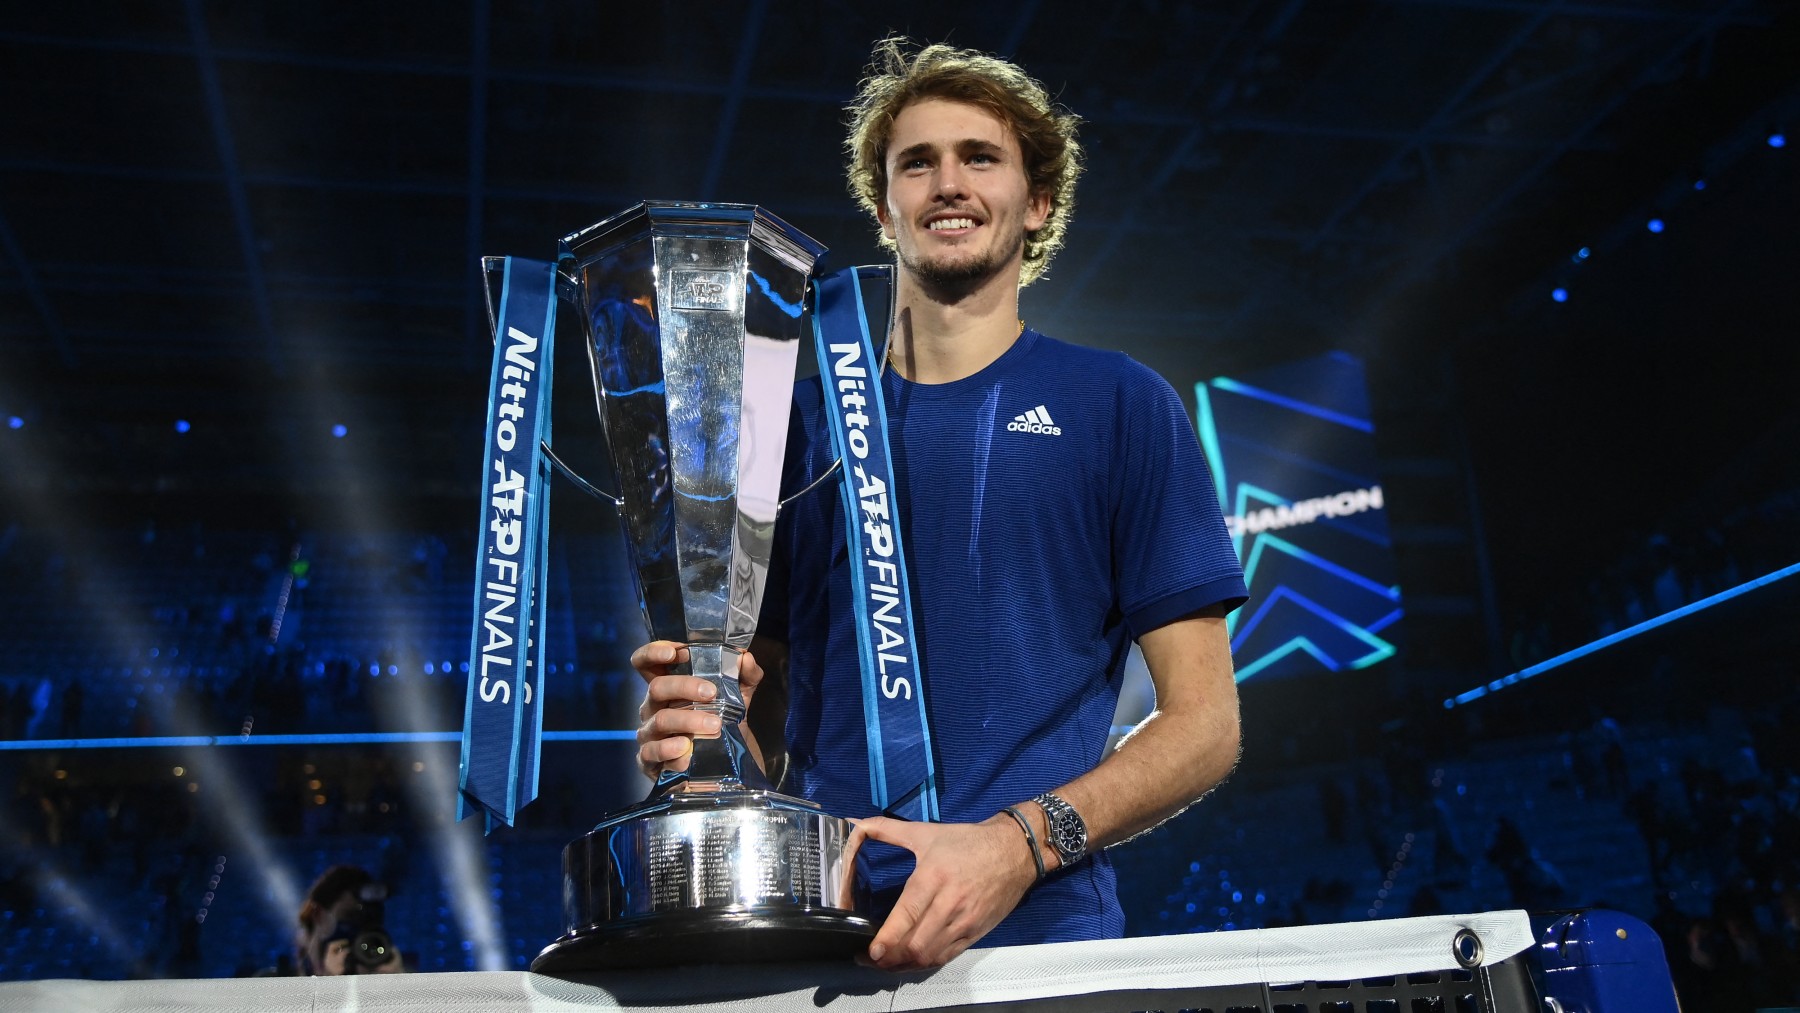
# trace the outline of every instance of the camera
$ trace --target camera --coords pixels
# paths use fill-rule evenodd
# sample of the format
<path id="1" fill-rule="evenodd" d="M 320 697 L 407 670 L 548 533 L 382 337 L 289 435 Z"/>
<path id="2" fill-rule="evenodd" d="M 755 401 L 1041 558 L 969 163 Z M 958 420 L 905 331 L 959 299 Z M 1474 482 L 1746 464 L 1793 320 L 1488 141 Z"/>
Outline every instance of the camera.
<path id="1" fill-rule="evenodd" d="M 392 961 L 397 953 L 385 926 L 385 902 L 387 898 L 387 886 L 378 882 L 370 882 L 362 885 L 357 891 L 358 907 L 340 920 L 339 929 L 333 938 L 348 938 L 350 945 L 344 973 L 349 974 L 367 973 Z"/>

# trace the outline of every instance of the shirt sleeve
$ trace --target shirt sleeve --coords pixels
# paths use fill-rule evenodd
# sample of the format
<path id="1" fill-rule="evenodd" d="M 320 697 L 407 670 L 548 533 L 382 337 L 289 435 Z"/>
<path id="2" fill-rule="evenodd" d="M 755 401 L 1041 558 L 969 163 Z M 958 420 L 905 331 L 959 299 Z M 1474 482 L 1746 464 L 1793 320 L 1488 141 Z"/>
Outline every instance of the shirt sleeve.
<path id="1" fill-rule="evenodd" d="M 1221 505 L 1209 468 L 1181 399 L 1165 379 L 1135 362 L 1130 362 L 1120 384 L 1114 483 L 1112 546 L 1121 608 L 1133 638 L 1206 607 L 1222 603 L 1230 612 L 1249 598 L 1242 568 L 1224 523 Z"/>

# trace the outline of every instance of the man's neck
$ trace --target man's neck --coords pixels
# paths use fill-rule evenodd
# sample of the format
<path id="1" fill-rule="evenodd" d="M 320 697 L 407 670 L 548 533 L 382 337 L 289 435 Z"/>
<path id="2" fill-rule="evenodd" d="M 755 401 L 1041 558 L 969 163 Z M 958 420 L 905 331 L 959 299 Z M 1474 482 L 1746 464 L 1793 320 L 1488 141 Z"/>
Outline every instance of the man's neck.
<path id="1" fill-rule="evenodd" d="M 1018 313 L 1018 272 L 1002 272 L 971 291 L 952 294 L 934 292 L 902 267 L 897 273 L 897 310 L 890 348 L 890 365 L 908 380 L 924 384 L 944 384 L 972 376 L 1001 357 L 1023 332 Z"/>

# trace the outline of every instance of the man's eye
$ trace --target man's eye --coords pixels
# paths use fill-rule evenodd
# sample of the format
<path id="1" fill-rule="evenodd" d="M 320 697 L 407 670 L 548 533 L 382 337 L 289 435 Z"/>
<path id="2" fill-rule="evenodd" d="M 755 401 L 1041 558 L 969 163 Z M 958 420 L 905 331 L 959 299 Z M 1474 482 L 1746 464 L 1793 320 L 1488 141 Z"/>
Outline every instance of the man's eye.
<path id="1" fill-rule="evenodd" d="M 923 158 L 914 158 L 905 162 L 902 167 L 904 171 L 910 171 L 927 168 L 929 164 L 927 160 Z"/>
<path id="2" fill-rule="evenodd" d="M 998 162 L 998 158 L 990 153 L 983 152 L 971 155 L 970 162 L 977 164 L 993 164 Z"/>

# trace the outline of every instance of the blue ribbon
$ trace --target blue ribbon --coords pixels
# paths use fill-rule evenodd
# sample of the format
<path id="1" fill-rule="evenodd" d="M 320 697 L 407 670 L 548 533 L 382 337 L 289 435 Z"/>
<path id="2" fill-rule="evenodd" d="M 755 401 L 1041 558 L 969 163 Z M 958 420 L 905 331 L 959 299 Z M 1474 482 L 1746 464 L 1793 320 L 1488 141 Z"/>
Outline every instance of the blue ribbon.
<path id="1" fill-rule="evenodd" d="M 890 267 L 849 268 L 816 280 L 813 319 L 828 426 L 836 453 L 843 463 L 842 484 L 869 757 L 872 802 L 881 812 L 916 821 L 935 821 L 939 819 L 938 786 L 901 534 L 900 507 L 891 460 L 880 374 L 863 298 L 863 284 L 891 282 Z"/>
<path id="2" fill-rule="evenodd" d="M 549 436 L 556 274 L 551 263 L 508 257 L 505 262 L 490 387 L 470 669 L 461 752 L 458 820 L 478 810 L 485 813 L 488 833 L 500 822 L 512 827 L 520 808 L 537 798 L 542 716 L 550 465 L 540 447 Z"/>

